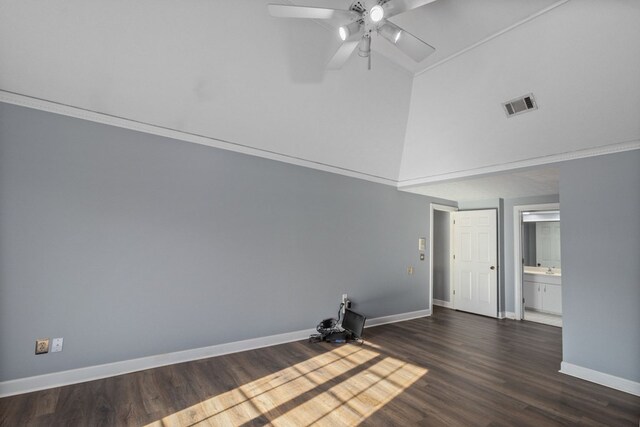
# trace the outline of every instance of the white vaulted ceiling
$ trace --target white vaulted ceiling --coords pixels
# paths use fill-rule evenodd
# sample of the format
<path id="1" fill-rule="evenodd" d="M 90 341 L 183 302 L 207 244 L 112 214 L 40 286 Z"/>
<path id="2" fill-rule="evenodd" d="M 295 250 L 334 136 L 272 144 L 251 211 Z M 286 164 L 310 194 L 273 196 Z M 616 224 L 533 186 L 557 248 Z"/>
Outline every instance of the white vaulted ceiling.
<path id="1" fill-rule="evenodd" d="M 141 0 L 134 2 L 119 0 L 0 0 L 0 100 L 77 116 L 376 181 L 427 194 L 420 186 L 446 180 L 545 164 L 582 155 L 640 147 L 640 1 L 629 0 L 439 0 L 391 19 L 398 25 L 436 47 L 436 53 L 417 65 L 379 37 L 373 40 L 372 70 L 367 72 L 366 61 L 355 54 L 341 71 L 326 71 L 324 66 L 340 44 L 333 27 L 313 21 L 272 18 L 267 11 L 267 0 Z M 540 108 L 534 112 L 507 119 L 499 103 L 533 91 Z M 349 0 L 271 0 L 278 2 L 348 9 Z"/>
<path id="2" fill-rule="evenodd" d="M 327 29 L 312 22 L 275 19 L 269 16 L 266 1 L 178 0 L 96 0 L 0 1 L 0 89 L 79 108 L 231 143 L 230 149 L 248 147 L 258 149 L 257 155 L 279 153 L 292 160 L 300 159 L 384 178 L 391 182 L 397 178 L 409 105 L 412 76 L 391 61 L 380 61 L 370 73 L 353 61 L 340 72 L 325 72 L 325 62 L 338 46 L 338 41 Z M 377 102 L 384 102 L 386 109 L 370 108 Z"/>

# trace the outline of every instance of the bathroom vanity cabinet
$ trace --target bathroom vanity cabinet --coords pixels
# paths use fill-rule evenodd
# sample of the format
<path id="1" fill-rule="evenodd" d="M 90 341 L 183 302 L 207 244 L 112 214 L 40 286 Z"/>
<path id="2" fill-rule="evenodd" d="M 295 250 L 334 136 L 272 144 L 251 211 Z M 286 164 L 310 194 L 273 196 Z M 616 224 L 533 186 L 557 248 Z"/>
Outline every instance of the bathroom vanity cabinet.
<path id="1" fill-rule="evenodd" d="M 530 274 L 524 273 L 523 294 L 525 301 L 525 307 L 544 312 L 555 314 L 562 314 L 561 276 L 557 275 L 537 274 Z"/>

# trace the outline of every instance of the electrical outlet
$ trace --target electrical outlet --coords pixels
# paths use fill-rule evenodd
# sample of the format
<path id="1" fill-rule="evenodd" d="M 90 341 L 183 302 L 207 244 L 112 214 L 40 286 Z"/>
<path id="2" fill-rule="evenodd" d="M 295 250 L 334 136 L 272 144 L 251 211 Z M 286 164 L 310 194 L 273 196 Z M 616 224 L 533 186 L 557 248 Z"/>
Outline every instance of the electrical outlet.
<path id="1" fill-rule="evenodd" d="M 47 338 L 45 339 L 38 339 L 36 340 L 35 353 L 37 355 L 41 354 L 45 354 L 49 352 L 49 339 Z"/>
<path id="2" fill-rule="evenodd" d="M 347 299 L 348 301 L 348 296 L 346 293 L 342 295 L 342 299 L 341 303 L 344 304 L 346 304 Z"/>
<path id="3" fill-rule="evenodd" d="M 53 340 L 52 338 L 51 353 L 56 352 L 61 352 L 63 348 L 63 338 L 54 338 Z"/>

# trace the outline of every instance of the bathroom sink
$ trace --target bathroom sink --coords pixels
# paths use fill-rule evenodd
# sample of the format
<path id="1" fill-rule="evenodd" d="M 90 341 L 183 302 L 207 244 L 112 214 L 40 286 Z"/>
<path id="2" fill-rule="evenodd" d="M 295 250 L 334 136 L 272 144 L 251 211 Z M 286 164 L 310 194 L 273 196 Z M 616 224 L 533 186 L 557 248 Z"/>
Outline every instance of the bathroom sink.
<path id="1" fill-rule="evenodd" d="M 547 267 L 524 267 L 524 273 L 526 274 L 545 275 L 550 276 L 561 277 L 561 269 L 555 268 L 554 270 L 553 268 L 551 273 Z"/>

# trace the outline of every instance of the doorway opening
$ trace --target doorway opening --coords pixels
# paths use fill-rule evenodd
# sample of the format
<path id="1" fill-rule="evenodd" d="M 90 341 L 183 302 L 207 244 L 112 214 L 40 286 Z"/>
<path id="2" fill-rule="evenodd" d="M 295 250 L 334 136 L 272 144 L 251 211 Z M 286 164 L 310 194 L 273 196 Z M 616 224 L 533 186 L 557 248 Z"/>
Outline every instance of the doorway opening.
<path id="1" fill-rule="evenodd" d="M 442 307 L 453 308 L 452 297 L 451 299 L 452 288 L 451 284 L 452 276 L 452 250 L 451 213 L 459 210 L 454 207 L 431 203 L 430 208 L 430 249 L 429 253 L 430 259 L 430 287 L 429 292 L 430 298 L 429 309 L 433 312 L 433 305 L 444 306 Z"/>
<path id="2" fill-rule="evenodd" d="M 554 204 L 514 206 L 514 225 L 515 275 L 514 288 L 516 315 L 516 319 L 548 324 L 553 326 L 562 327 L 562 276 L 560 248 L 560 217 L 559 204 Z"/>

